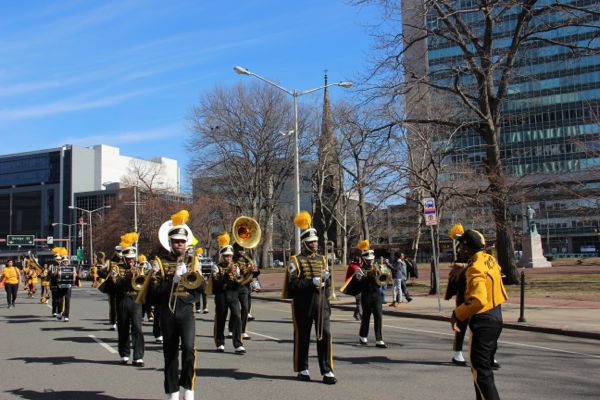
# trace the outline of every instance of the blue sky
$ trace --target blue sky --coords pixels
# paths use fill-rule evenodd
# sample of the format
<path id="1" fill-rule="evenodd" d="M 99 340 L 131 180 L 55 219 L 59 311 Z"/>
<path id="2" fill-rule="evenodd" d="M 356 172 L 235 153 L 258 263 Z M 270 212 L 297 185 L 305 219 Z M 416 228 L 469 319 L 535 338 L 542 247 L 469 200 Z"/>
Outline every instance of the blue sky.
<path id="1" fill-rule="evenodd" d="M 245 79 L 256 79 L 234 74 L 232 67 L 241 65 L 290 89 L 306 90 L 322 85 L 323 71 L 328 69 L 330 81 L 352 80 L 365 68 L 372 42 L 365 26 L 373 22 L 373 12 L 338 0 L 274 1 L 26 1 L 0 0 L 0 154 L 27 151 L 69 144 L 87 146 L 101 143 L 120 147 L 123 155 L 148 158 L 160 155 L 177 159 L 184 169 L 189 156 L 184 144 L 190 134 L 186 127 L 186 117 L 201 95 L 218 85 L 233 85 Z M 341 95 L 337 89 L 331 91 L 334 99 Z"/>

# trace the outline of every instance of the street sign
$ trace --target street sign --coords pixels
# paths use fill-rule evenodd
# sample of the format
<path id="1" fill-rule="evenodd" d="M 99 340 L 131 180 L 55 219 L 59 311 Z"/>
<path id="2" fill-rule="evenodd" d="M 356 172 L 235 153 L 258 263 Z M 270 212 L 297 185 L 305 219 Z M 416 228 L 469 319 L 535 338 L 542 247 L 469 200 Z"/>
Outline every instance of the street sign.
<path id="1" fill-rule="evenodd" d="M 13 245 L 22 246 L 34 246 L 35 235 L 7 235 L 6 240 L 7 245 L 9 246 Z"/>
<path id="2" fill-rule="evenodd" d="M 434 214 L 436 213 L 436 209 L 435 200 L 434 198 L 428 197 L 429 198 L 424 198 L 423 202 L 424 212 L 426 214 Z"/>
<path id="3" fill-rule="evenodd" d="M 425 220 L 427 226 L 432 226 L 438 224 L 437 217 L 437 212 L 434 198 L 429 197 L 423 199 L 423 204 Z"/>
<path id="4" fill-rule="evenodd" d="M 437 225 L 437 215 L 435 214 L 425 214 L 425 222 L 427 226 Z"/>
<path id="5" fill-rule="evenodd" d="M 46 240 L 47 244 L 50 245 L 54 243 L 54 239 L 53 236 L 48 236 Z"/>

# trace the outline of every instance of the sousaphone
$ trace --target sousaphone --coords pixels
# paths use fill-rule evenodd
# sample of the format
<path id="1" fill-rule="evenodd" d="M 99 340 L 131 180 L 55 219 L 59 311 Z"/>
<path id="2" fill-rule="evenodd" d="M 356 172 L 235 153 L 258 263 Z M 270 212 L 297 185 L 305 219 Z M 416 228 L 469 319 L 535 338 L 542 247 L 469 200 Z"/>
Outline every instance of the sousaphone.
<path id="1" fill-rule="evenodd" d="M 261 237 L 261 229 L 257 221 L 250 217 L 244 216 L 240 216 L 233 222 L 232 232 L 234 240 L 242 247 L 247 249 L 251 249 L 255 247 L 259 244 Z"/>

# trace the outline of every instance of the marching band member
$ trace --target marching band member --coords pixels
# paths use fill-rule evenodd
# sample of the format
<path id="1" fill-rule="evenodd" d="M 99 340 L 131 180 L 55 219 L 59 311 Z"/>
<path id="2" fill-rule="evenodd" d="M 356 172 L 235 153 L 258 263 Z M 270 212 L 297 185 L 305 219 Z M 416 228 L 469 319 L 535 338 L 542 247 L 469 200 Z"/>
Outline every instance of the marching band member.
<path id="1" fill-rule="evenodd" d="M 199 285 L 202 281 L 202 275 L 197 272 L 197 258 L 193 252 L 186 252 L 187 248 L 192 245 L 193 235 L 186 223 L 189 218 L 189 211 L 181 210 L 162 225 L 159 231 L 159 241 L 167 253 L 157 256 L 153 264 L 153 274 L 159 275 L 156 284 L 152 286 L 152 296 L 157 304 L 163 336 L 164 374 L 164 387 L 168 400 L 179 400 L 179 388 L 184 387 L 184 400 L 194 400 L 196 351 L 195 346 L 195 324 L 194 311 L 198 288 L 186 282 L 186 278 L 191 275 Z M 181 371 L 178 375 L 179 363 L 179 351 L 181 345 Z"/>
<path id="2" fill-rule="evenodd" d="M 331 292 L 331 285 L 330 272 L 325 257 L 318 253 L 318 238 L 316 229 L 311 227 L 312 218 L 308 212 L 303 211 L 294 218 L 295 225 L 303 230 L 301 234 L 302 248 L 301 253 L 291 257 L 290 264 L 286 274 L 282 296 L 292 299 L 292 316 L 294 327 L 294 369 L 299 380 L 310 381 L 308 358 L 311 330 L 314 321 L 317 334 L 317 352 L 320 370 L 324 384 L 335 384 L 337 380 L 334 375 L 333 368 L 333 358 L 332 339 L 330 331 L 330 321 L 331 309 L 329 299 Z"/>
<path id="3" fill-rule="evenodd" d="M 111 330 L 117 330 L 116 299 L 114 281 L 114 277 L 118 274 L 119 266 L 123 264 L 122 246 L 116 246 L 112 257 L 102 268 L 98 270 L 98 274 L 103 282 L 97 287 L 101 292 L 107 294 L 109 307 L 109 322 Z M 102 261 L 103 257 L 99 260 Z"/>
<path id="4" fill-rule="evenodd" d="M 117 316 L 118 348 L 122 364 L 127 364 L 129 360 L 130 350 L 130 336 L 133 349 L 133 366 L 144 367 L 143 355 L 144 357 L 144 340 L 142 328 L 142 305 L 135 302 L 138 292 L 132 287 L 132 278 L 141 273 L 136 264 L 137 251 L 135 244 L 138 238 L 138 234 L 134 232 L 121 236 L 122 241 L 120 245 L 123 249 L 122 252 L 125 262 L 120 270 L 115 282 L 116 312 Z"/>
<path id="5" fill-rule="evenodd" d="M 56 287 L 55 292 L 57 296 L 57 307 L 58 313 L 55 317 L 59 320 L 69 321 L 70 310 L 70 306 L 71 294 L 72 288 L 70 284 L 65 287 L 61 287 L 60 283 L 57 278 L 59 278 L 58 273 L 61 267 L 65 267 L 69 266 L 70 262 L 67 252 L 67 249 L 60 247 L 60 253 L 61 257 L 59 266 L 55 269 Z M 73 277 L 76 277 L 77 273 L 76 269 L 74 269 Z"/>
<path id="6" fill-rule="evenodd" d="M 251 295 L 252 291 L 250 286 L 252 281 L 250 278 L 255 279 L 260 273 L 260 272 L 251 258 L 245 255 L 245 249 L 236 242 L 234 242 L 233 247 L 234 252 L 233 263 L 239 266 L 241 275 L 244 276 L 250 275 L 246 282 L 242 282 L 239 286 L 238 291 L 238 295 L 240 306 L 241 325 L 242 339 L 251 339 L 251 337 L 246 333 L 251 301 Z M 233 323 L 234 319 L 230 318 L 229 321 L 229 331 L 233 333 Z"/>
<path id="7" fill-rule="evenodd" d="M 41 296 L 40 303 L 44 304 L 48 302 L 48 298 L 50 297 L 50 270 L 47 264 L 43 264 L 42 272 L 40 276 L 41 280 Z"/>
<path id="8" fill-rule="evenodd" d="M 380 290 L 383 282 L 387 280 L 381 278 L 384 273 L 379 266 L 374 264 L 375 255 L 373 250 L 368 248 L 370 247 L 368 240 L 364 240 L 356 246 L 362 251 L 361 257 L 363 261 L 362 266 L 357 269 L 354 275 L 353 279 L 357 281 L 357 285 L 360 287 L 362 312 L 361 322 L 359 332 L 359 341 L 362 346 L 368 343 L 368 336 L 371 314 L 373 314 L 376 340 L 376 347 L 383 348 L 388 347 L 383 340 L 382 327 L 382 299 Z"/>
<path id="9" fill-rule="evenodd" d="M 50 289 L 51 295 L 52 315 L 55 317 L 59 314 L 59 299 L 57 278 L 58 270 L 60 266 L 60 262 L 62 258 L 62 248 L 56 247 L 51 250 L 54 255 L 54 262 L 50 265 L 49 269 Z"/>
<path id="10" fill-rule="evenodd" d="M 220 256 L 220 262 L 215 266 L 210 278 L 208 293 L 214 293 L 215 306 L 214 327 L 213 333 L 217 352 L 224 352 L 225 348 L 225 343 L 224 330 L 228 312 L 230 313 L 230 329 L 232 333 L 232 339 L 234 350 L 236 354 L 242 354 L 246 353 L 241 336 L 241 326 L 239 284 L 240 271 L 239 266 L 233 263 L 233 248 L 230 244 L 230 235 L 226 232 L 217 238 L 220 248 L 219 252 Z"/>
<path id="11" fill-rule="evenodd" d="M 493 256 L 485 252 L 485 239 L 481 233 L 475 230 L 463 230 L 462 225 L 458 224 L 450 230 L 451 237 L 459 242 L 458 248 L 462 257 L 468 259 L 466 274 L 466 289 L 464 295 L 464 302 L 455 308 L 451 317 L 451 326 L 454 332 L 460 332 L 459 323 L 468 320 L 468 324 L 471 331 L 470 346 L 470 357 L 472 373 L 477 399 L 483 399 L 494 400 L 500 398 L 494 381 L 493 368 L 494 358 L 497 348 L 497 342 L 502 330 L 503 323 L 501 306 L 508 298 L 502 280 L 501 269 L 496 260 Z"/>
<path id="12" fill-rule="evenodd" d="M 13 260 L 8 260 L 5 267 L 0 275 L 4 283 L 5 289 L 7 296 L 8 308 L 15 308 L 15 301 L 17 296 L 19 285 L 21 278 L 21 273 L 19 269 L 15 266 Z"/>

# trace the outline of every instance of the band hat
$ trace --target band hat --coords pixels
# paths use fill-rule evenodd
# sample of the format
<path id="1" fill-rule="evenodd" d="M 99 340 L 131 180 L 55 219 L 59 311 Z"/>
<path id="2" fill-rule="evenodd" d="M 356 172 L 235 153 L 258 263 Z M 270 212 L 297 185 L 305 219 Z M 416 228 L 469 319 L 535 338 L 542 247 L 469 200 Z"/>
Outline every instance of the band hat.
<path id="1" fill-rule="evenodd" d="M 470 229 L 465 231 L 463 235 L 458 238 L 458 242 L 464 245 L 470 249 L 476 251 L 484 249 L 486 245 L 486 242 L 484 237 L 479 231 Z"/>
<path id="2" fill-rule="evenodd" d="M 361 254 L 362 258 L 366 260 L 374 260 L 375 258 L 374 250 L 370 249 L 366 249 L 368 250 L 364 250 Z"/>
<path id="3" fill-rule="evenodd" d="M 230 245 L 230 236 L 227 231 L 217 237 L 217 241 L 220 247 L 219 252 L 221 256 L 229 255 L 233 255 L 234 254 L 233 250 L 233 246 Z"/>
<path id="4" fill-rule="evenodd" d="M 172 251 L 171 240 L 186 240 L 186 247 L 189 247 L 193 245 L 194 236 L 191 230 L 186 223 L 189 219 L 190 216 L 188 210 L 182 210 L 177 213 L 172 215 L 170 220 L 163 223 L 159 229 L 158 235 L 160 243 L 166 250 L 170 252 Z"/>
<path id="5" fill-rule="evenodd" d="M 219 250 L 219 253 L 221 256 L 232 255 L 234 254 L 233 249 L 234 248 L 230 245 L 226 245 Z"/>
<path id="6" fill-rule="evenodd" d="M 122 250 L 123 257 L 128 258 L 135 258 L 137 254 L 137 250 L 135 246 L 131 246 L 126 248 Z"/>
<path id="7" fill-rule="evenodd" d="M 302 242 L 306 242 L 317 241 L 319 238 L 317 234 L 317 230 L 311 227 L 312 220 L 312 216 L 306 211 L 302 211 L 296 215 L 294 219 L 294 224 L 299 228 L 303 230 L 300 236 Z"/>

